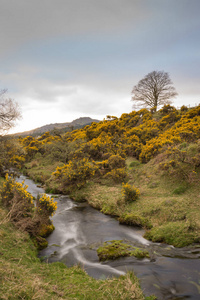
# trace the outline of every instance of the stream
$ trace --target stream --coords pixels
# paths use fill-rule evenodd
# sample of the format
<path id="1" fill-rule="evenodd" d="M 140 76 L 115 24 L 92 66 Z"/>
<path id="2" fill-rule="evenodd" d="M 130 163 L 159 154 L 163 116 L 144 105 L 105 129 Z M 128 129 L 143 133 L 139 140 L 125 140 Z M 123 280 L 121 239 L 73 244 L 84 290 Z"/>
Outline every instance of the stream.
<path id="1" fill-rule="evenodd" d="M 77 264 L 81 265 L 88 274 L 97 279 L 104 279 L 108 277 L 119 276 L 124 274 L 128 271 L 133 271 L 140 281 L 141 287 L 146 297 L 153 294 L 159 299 L 200 299 L 200 245 L 181 248 L 177 248 L 165 244 L 153 243 L 143 238 L 144 230 L 136 227 L 124 225 L 120 225 L 118 221 L 110 216 L 105 215 L 89 206 L 87 203 L 76 203 L 67 196 L 59 195 L 56 199 L 58 208 L 52 219 L 55 229 L 51 235 L 47 238 L 48 243 L 48 247 L 39 252 L 39 257 L 50 263 L 58 261 L 62 262 L 70 267 Z M 122 240 L 127 243 L 148 250 L 150 254 L 150 259 L 138 259 L 134 257 L 121 258 L 113 261 L 110 260 L 102 263 L 99 262 L 96 250 L 102 243 L 111 240 Z M 33 181 L 21 175 L 16 181 L 22 182 L 24 180 L 28 190 L 33 196 L 37 197 L 38 193 L 44 193 L 44 190 L 36 185 Z"/>

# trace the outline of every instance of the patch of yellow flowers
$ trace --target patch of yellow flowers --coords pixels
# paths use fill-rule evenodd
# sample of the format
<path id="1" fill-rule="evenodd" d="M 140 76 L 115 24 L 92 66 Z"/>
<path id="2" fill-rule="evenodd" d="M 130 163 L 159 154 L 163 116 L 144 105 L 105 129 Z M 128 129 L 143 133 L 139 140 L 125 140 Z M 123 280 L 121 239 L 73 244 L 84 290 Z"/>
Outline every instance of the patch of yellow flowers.
<path id="1" fill-rule="evenodd" d="M 43 194 L 42 197 L 39 198 L 39 207 L 42 207 L 39 209 L 45 209 L 48 213 L 48 214 L 52 216 L 55 211 L 56 211 L 57 207 L 57 202 L 52 201 L 54 200 L 54 199 L 50 197 L 45 194 Z"/>
<path id="2" fill-rule="evenodd" d="M 27 202 L 31 204 L 33 204 L 33 196 L 27 191 L 28 185 L 24 185 L 24 181 L 21 183 L 15 181 L 13 177 L 9 177 L 6 173 L 5 182 L 3 183 L 3 187 L 1 191 L 1 196 L 4 202 L 8 205 L 11 200 L 14 196 L 16 194 L 22 199 Z M 38 201 L 39 206 L 38 209 L 39 210 L 41 214 L 43 211 L 47 211 L 48 215 L 53 215 L 57 208 L 57 202 L 52 201 L 55 200 L 45 194 L 41 195 Z"/>
<path id="3" fill-rule="evenodd" d="M 8 203 L 10 199 L 11 200 L 14 195 L 15 194 L 17 193 L 19 197 L 25 200 L 29 203 L 33 204 L 33 197 L 27 190 L 28 186 L 26 184 L 24 187 L 24 182 L 20 183 L 15 181 L 13 177 L 9 177 L 6 173 L 5 182 L 3 183 L 3 187 L 1 191 L 1 195 L 5 202 L 7 199 Z"/>
<path id="4" fill-rule="evenodd" d="M 136 187 L 129 185 L 131 184 L 126 183 L 122 183 L 122 190 L 121 192 L 123 197 L 126 202 L 131 202 L 137 200 L 140 194 L 139 188 L 138 190 Z"/>

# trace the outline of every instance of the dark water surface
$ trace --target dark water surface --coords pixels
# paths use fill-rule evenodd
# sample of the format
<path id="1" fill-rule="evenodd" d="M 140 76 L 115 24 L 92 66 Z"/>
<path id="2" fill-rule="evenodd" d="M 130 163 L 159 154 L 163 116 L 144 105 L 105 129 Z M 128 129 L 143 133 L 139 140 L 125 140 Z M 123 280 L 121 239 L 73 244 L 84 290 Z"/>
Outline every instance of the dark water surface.
<path id="1" fill-rule="evenodd" d="M 98 279 L 102 279 L 113 276 L 119 276 L 128 271 L 133 271 L 140 280 L 141 286 L 146 296 L 153 294 L 160 299 L 200 299 L 200 245 L 178 249 L 172 246 L 154 243 L 146 240 L 142 237 L 144 231 L 141 229 L 124 225 L 120 225 L 114 218 L 107 216 L 92 208 L 86 203 L 76 203 L 66 196 L 60 196 L 56 199 L 58 208 L 52 219 L 56 230 L 47 238 L 49 246 L 41 251 L 38 256 L 43 257 L 49 262 L 61 261 L 68 266 L 72 266 L 76 264 L 81 264 L 87 273 L 91 276 Z M 151 259 L 137 259 L 133 257 L 123 258 L 102 263 L 99 263 L 96 250 L 102 242 L 111 240 L 123 240 L 127 243 L 147 249 L 150 253 Z M 35 196 L 39 193 L 45 192 L 42 188 L 37 187 L 32 181 L 22 176 L 17 180 L 20 182 L 25 179 L 25 184 L 29 185 L 28 191 Z"/>

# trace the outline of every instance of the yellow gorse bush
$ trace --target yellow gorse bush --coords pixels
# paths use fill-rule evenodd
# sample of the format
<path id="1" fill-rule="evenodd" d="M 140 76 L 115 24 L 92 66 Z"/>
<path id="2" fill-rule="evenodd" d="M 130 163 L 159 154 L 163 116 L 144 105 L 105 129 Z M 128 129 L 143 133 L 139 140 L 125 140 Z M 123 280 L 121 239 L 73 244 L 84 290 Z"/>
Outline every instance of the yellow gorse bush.
<path id="1" fill-rule="evenodd" d="M 23 184 L 25 183 L 24 182 L 20 183 L 15 181 L 13 177 L 9 177 L 7 173 L 3 185 L 1 192 L 1 195 L 2 199 L 6 206 L 9 206 L 12 199 L 16 196 L 21 200 L 19 201 L 23 201 L 32 205 L 33 209 L 34 209 L 34 201 L 33 197 L 27 190 L 28 186 Z M 52 201 L 55 200 L 45 194 L 41 195 L 36 203 L 36 205 L 35 209 L 36 209 L 42 214 L 47 212 L 47 214 L 52 216 L 55 211 L 56 211 L 57 207 L 57 202 Z"/>
<path id="2" fill-rule="evenodd" d="M 196 140 L 200 138 L 200 114 L 200 107 L 199 105 L 199 109 L 194 109 L 190 111 L 185 115 L 171 128 L 160 134 L 159 136 L 148 141 L 146 143 L 142 148 L 142 149 L 141 153 L 139 157 L 142 162 L 146 162 L 150 160 L 152 158 L 166 145 L 175 145 L 185 141 L 187 142 L 191 142 Z M 197 115 L 194 114 L 196 113 Z"/>
<path id="3" fill-rule="evenodd" d="M 170 147 L 174 147 L 184 142 L 196 142 L 200 137 L 200 105 L 195 108 L 178 110 L 171 105 L 166 105 L 155 113 L 146 109 L 142 109 L 138 111 L 134 111 L 128 114 L 124 114 L 119 118 L 110 116 L 102 121 L 85 126 L 84 128 L 73 130 L 59 136 L 53 136 L 48 132 L 37 138 L 31 137 L 27 137 L 20 140 L 21 145 L 26 153 L 26 160 L 34 159 L 39 152 L 48 161 L 58 162 L 58 166 L 53 175 L 60 184 L 59 189 L 65 191 L 67 187 L 78 188 L 82 187 L 87 181 L 95 175 L 104 176 L 107 172 L 109 177 L 122 180 L 125 175 L 124 166 L 118 165 L 117 161 L 113 158 L 119 156 L 123 159 L 129 156 L 139 159 L 142 163 L 146 163 L 160 153 L 164 152 Z M 199 160 L 196 156 L 196 160 L 198 165 Z M 64 164 L 61 168 L 60 161 Z M 13 159 L 16 164 L 17 158 Z"/>
<path id="4" fill-rule="evenodd" d="M 140 193 L 139 189 L 136 188 L 127 183 L 123 183 L 122 186 L 122 195 L 125 201 L 127 202 L 131 202 L 137 200 L 140 194 Z"/>
<path id="5" fill-rule="evenodd" d="M 9 213 L 10 219 L 15 225 L 19 229 L 28 232 L 32 238 L 34 243 L 38 249 L 42 249 L 48 245 L 47 241 L 43 238 L 49 235 L 54 229 L 52 222 L 49 217 L 53 215 L 57 208 L 57 203 L 53 201 L 53 198 L 51 198 L 45 194 L 39 196 L 35 203 L 33 197 L 27 190 L 28 186 L 23 184 L 25 182 L 20 183 L 15 181 L 13 177 L 9 177 L 7 173 L 2 189 L 1 189 L 0 193 L 1 199 L 3 204 L 9 209 Z"/>
<path id="6" fill-rule="evenodd" d="M 9 204 L 10 201 L 14 196 L 16 194 L 22 199 L 28 203 L 34 204 L 33 203 L 33 197 L 27 190 L 28 186 L 26 184 L 24 187 L 24 182 L 20 183 L 15 181 L 13 177 L 9 177 L 6 173 L 5 182 L 3 183 L 3 187 L 1 191 L 1 196 L 3 200 L 5 203 Z"/>
<path id="7" fill-rule="evenodd" d="M 95 171 L 97 168 L 89 159 L 85 158 L 81 159 L 79 159 L 71 161 L 67 164 L 61 167 L 57 167 L 56 171 L 51 174 L 63 182 L 63 184 L 68 185 L 73 185 L 71 184 L 79 185 L 83 185 L 85 184 L 87 179 L 91 178 L 95 173 Z"/>
<path id="8" fill-rule="evenodd" d="M 45 194 L 43 194 L 42 197 L 40 197 L 38 201 L 39 205 L 38 204 L 39 208 L 39 211 L 46 210 L 49 215 L 53 216 L 53 213 L 56 211 L 57 207 L 57 202 L 52 201 L 54 200 L 54 199 L 50 197 Z"/>

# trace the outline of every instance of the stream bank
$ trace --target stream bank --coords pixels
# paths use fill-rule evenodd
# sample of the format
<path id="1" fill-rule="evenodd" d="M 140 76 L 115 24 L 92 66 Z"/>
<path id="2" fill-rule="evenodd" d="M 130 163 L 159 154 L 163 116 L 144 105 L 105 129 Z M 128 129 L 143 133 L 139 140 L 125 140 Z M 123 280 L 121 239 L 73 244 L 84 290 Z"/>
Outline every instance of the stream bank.
<path id="1" fill-rule="evenodd" d="M 86 203 L 76 203 L 67 196 L 60 196 L 56 199 L 58 208 L 52 219 L 56 230 L 47 238 L 49 246 L 38 253 L 40 257 L 49 262 L 62 261 L 68 266 L 81 264 L 87 273 L 94 278 L 102 279 L 108 277 L 119 276 L 128 271 L 133 271 L 140 280 L 142 289 L 147 296 L 152 294 L 156 295 L 158 299 L 199 299 L 200 295 L 199 274 L 200 276 L 200 247 L 187 247 L 178 249 L 168 245 L 153 243 L 144 239 L 141 235 L 145 232 L 141 229 L 119 224 L 114 218 L 107 216 L 92 208 Z M 96 248 L 102 243 L 109 240 L 123 240 L 134 245 L 143 247 L 149 251 L 150 255 L 150 259 L 137 259 L 133 257 L 121 258 L 114 261 L 107 261 L 99 264 Z M 25 180 L 25 184 L 29 185 L 28 191 L 35 195 L 45 191 L 37 186 L 30 180 L 21 175 L 19 181 Z"/>

